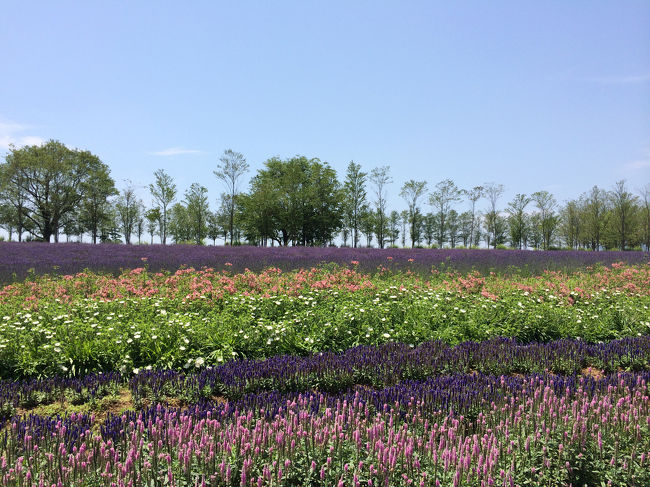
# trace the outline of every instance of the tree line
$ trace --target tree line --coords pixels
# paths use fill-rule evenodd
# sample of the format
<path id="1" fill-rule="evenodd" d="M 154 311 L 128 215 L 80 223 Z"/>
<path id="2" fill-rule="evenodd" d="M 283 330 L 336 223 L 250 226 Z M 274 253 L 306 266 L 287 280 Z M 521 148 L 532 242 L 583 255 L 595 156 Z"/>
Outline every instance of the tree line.
<path id="1" fill-rule="evenodd" d="M 59 241 L 62 236 L 80 241 L 87 235 L 92 242 L 154 243 L 154 235 L 162 242 L 205 244 L 207 239 L 215 245 L 218 239 L 227 244 L 325 246 L 339 242 L 346 246 L 477 247 L 532 249 L 568 248 L 592 250 L 650 248 L 650 184 L 632 193 L 625 181 L 618 181 L 610 189 L 594 188 L 561 205 L 548 190 L 517 195 L 509 202 L 503 202 L 504 185 L 490 182 L 464 190 L 447 178 L 431 186 L 427 181 L 411 179 L 400 188 L 399 194 L 408 208 L 402 211 L 388 210 L 388 192 L 393 182 L 388 165 L 367 171 L 351 160 L 341 182 L 328 162 L 302 156 L 286 159 L 270 158 L 252 178 L 248 192 L 241 191 L 240 181 L 250 168 L 242 154 L 226 149 L 212 174 L 225 187 L 214 210 L 210 209 L 207 187 L 195 182 L 181 195 L 172 178 L 162 169 L 155 171 L 148 187 L 153 203 L 147 208 L 130 182 L 118 192 L 108 166 L 90 152 L 69 148 L 57 141 L 51 140 L 39 146 L 11 147 L 0 168 L 0 226 L 6 230 L 11 240 Z"/>

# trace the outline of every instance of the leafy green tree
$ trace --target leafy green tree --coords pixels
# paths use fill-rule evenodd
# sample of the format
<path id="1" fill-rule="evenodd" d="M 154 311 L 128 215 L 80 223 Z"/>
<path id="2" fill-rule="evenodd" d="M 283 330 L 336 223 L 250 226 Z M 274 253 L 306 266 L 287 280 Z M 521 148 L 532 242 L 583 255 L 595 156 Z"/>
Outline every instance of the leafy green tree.
<path id="1" fill-rule="evenodd" d="M 278 158 L 269 159 L 265 163 L 265 168 L 258 171 L 251 181 L 251 189 L 248 195 L 241 195 L 240 202 L 242 209 L 242 222 L 248 234 L 256 234 L 264 241 L 268 239 L 284 246 L 291 244 L 298 245 L 326 245 L 342 227 L 342 215 L 343 193 L 337 180 L 335 171 L 327 164 L 317 159 L 308 159 L 301 155 L 284 161 Z"/>
<path id="2" fill-rule="evenodd" d="M 608 225 L 609 211 L 609 197 L 606 191 L 595 185 L 588 194 L 584 194 L 581 198 L 584 202 L 582 205 L 581 218 L 584 235 L 583 240 L 587 242 L 592 251 L 596 251 L 601 249 L 602 240 L 606 229 Z"/>
<path id="3" fill-rule="evenodd" d="M 539 191 L 531 194 L 531 199 L 537 206 L 539 212 L 542 237 L 543 250 L 547 250 L 550 248 L 553 236 L 557 228 L 559 219 L 556 213 L 557 206 L 557 202 L 553 196 L 547 191 Z"/>
<path id="4" fill-rule="evenodd" d="M 70 238 L 73 236 L 77 236 L 80 240 L 84 232 L 84 229 L 80 222 L 79 213 L 77 212 L 71 212 L 66 214 L 63 218 L 61 222 L 61 227 L 63 232 L 66 236 L 66 242 L 70 242 Z"/>
<path id="5" fill-rule="evenodd" d="M 20 194 L 24 198 L 25 218 L 33 223 L 36 237 L 48 243 L 52 236 L 56 234 L 65 216 L 77 210 L 89 190 L 107 170 L 106 165 L 96 156 L 87 151 L 71 150 L 58 141 L 51 140 L 41 145 L 26 146 L 19 149 L 12 147 L 0 171 L 3 188 L 7 188 L 10 194 Z"/>
<path id="6" fill-rule="evenodd" d="M 182 203 L 175 203 L 170 209 L 169 213 L 170 215 L 170 219 L 168 227 L 169 234 L 173 239 L 176 244 L 188 242 L 192 240 L 192 233 L 190 225 L 190 221 L 187 209 Z"/>
<path id="7" fill-rule="evenodd" d="M 500 228 L 498 227 L 499 219 L 499 212 L 497 209 L 497 204 L 504 191 L 504 186 L 500 184 L 490 183 L 485 183 L 482 187 L 482 195 L 488 199 L 489 207 L 484 216 L 486 234 L 484 236 L 488 247 L 492 244 L 495 249 L 498 244 L 496 242 Z"/>
<path id="8" fill-rule="evenodd" d="M 11 241 L 12 239 L 15 226 L 14 219 L 14 209 L 10 204 L 6 203 L 0 203 L 0 227 L 5 229 L 8 233 L 8 240 Z"/>
<path id="9" fill-rule="evenodd" d="M 640 220 L 640 239 L 644 248 L 646 251 L 650 250 L 650 184 L 647 184 L 639 191 L 640 195 L 639 222 Z"/>
<path id="10" fill-rule="evenodd" d="M 409 223 L 409 213 L 407 210 L 403 210 L 400 212 L 401 228 L 402 229 L 401 236 L 402 234 L 401 240 L 401 244 L 403 248 L 406 247 L 406 235 L 407 227 Z"/>
<path id="11" fill-rule="evenodd" d="M 94 179 L 94 184 L 88 187 L 81 204 L 81 210 L 79 216 L 81 226 L 90 233 L 92 243 L 96 244 L 101 224 L 110 217 L 110 198 L 119 194 L 115 186 L 115 182 L 110 175 L 109 167 L 105 166 L 99 168 Z"/>
<path id="12" fill-rule="evenodd" d="M 488 247 L 496 248 L 499 245 L 503 245 L 506 241 L 508 226 L 506 218 L 500 214 L 489 211 L 484 214 L 485 225 L 486 231 L 484 235 L 485 240 Z"/>
<path id="13" fill-rule="evenodd" d="M 435 208 L 438 221 L 437 227 L 438 231 L 437 240 L 438 245 L 442 248 L 448 231 L 447 224 L 448 215 L 451 210 L 453 204 L 461 199 L 462 190 L 458 189 L 454 182 L 448 178 L 436 184 L 436 189 L 430 194 L 429 204 Z"/>
<path id="14" fill-rule="evenodd" d="M 358 242 L 358 234 L 360 223 L 360 218 L 367 207 L 367 195 L 365 186 L 367 174 L 361 170 L 361 166 L 350 161 L 347 170 L 343 190 L 344 188 L 345 199 L 344 208 L 346 220 L 349 224 L 352 234 L 352 246 L 356 249 Z"/>
<path id="15" fill-rule="evenodd" d="M 524 194 L 516 194 L 512 201 L 508 203 L 508 207 L 506 211 L 508 214 L 508 223 L 511 245 L 515 248 L 522 249 L 526 231 L 526 215 L 525 210 L 531 199 Z"/>
<path id="16" fill-rule="evenodd" d="M 389 232 L 388 235 L 391 246 L 395 246 L 397 241 L 400 234 L 400 213 L 394 210 L 390 212 L 389 219 L 388 228 Z"/>
<path id="17" fill-rule="evenodd" d="M 8 165 L 0 165 L 0 206 L 3 208 L 0 212 L 0 224 L 6 228 L 9 234 L 9 241 L 12 237 L 14 229 L 16 231 L 19 243 L 22 241 L 22 236 L 25 230 L 31 230 L 33 226 L 27 216 L 28 209 L 26 205 L 27 200 L 24 188 L 24 184 L 17 184 L 16 181 L 18 181 L 23 177 L 20 173 L 14 176 L 15 179 L 13 184 L 9 181 Z"/>
<path id="18" fill-rule="evenodd" d="M 377 225 L 377 214 L 370 209 L 366 209 L 360 216 L 360 224 L 359 228 L 366 238 L 366 247 L 370 248 L 372 246 L 372 242 Z"/>
<path id="19" fill-rule="evenodd" d="M 459 234 L 459 225 L 460 227 L 459 215 L 455 209 L 451 209 L 448 214 L 447 223 L 447 231 L 448 239 L 451 249 L 455 248 L 458 240 Z"/>
<path id="20" fill-rule="evenodd" d="M 342 246 L 347 247 L 347 243 L 348 239 L 349 238 L 351 233 L 351 229 L 350 224 L 348 219 L 344 214 L 344 219 L 342 228 L 341 232 L 341 236 L 343 241 Z"/>
<path id="21" fill-rule="evenodd" d="M 198 245 L 202 245 L 207 235 L 207 226 L 209 214 L 209 208 L 207 192 L 207 188 L 197 183 L 193 183 L 185 193 L 185 200 L 184 200 L 188 222 L 190 233 L 190 238 Z"/>
<path id="22" fill-rule="evenodd" d="M 637 202 L 638 198 L 627 190 L 625 179 L 615 183 L 613 190 L 609 192 L 610 206 L 610 238 L 611 246 L 619 248 L 621 250 L 625 250 L 632 246 L 636 241 L 635 235 L 638 211 Z"/>
<path id="23" fill-rule="evenodd" d="M 160 228 L 162 215 L 159 207 L 155 207 L 148 210 L 144 214 L 146 221 L 147 230 L 151 237 L 150 243 L 153 244 L 154 235 L 157 227 Z"/>
<path id="24" fill-rule="evenodd" d="M 26 217 L 26 209 L 24 206 L 14 205 L 9 202 L 3 203 L 0 202 L 0 227 L 7 230 L 9 239 L 11 242 L 15 230 L 19 242 L 22 242 L 24 233 L 27 232 L 32 235 L 34 234 L 34 223 Z"/>
<path id="25" fill-rule="evenodd" d="M 541 217 L 540 213 L 534 213 L 528 217 L 528 232 L 530 244 L 532 245 L 535 250 L 539 250 L 543 244 L 543 238 L 541 221 Z"/>
<path id="26" fill-rule="evenodd" d="M 134 232 L 139 217 L 143 210 L 143 204 L 137 197 L 134 187 L 129 182 L 128 186 L 122 190 L 122 192 L 118 198 L 115 207 L 117 213 L 119 226 L 120 230 L 123 235 L 126 244 L 131 244 L 131 237 Z"/>
<path id="27" fill-rule="evenodd" d="M 465 211 L 459 215 L 459 237 L 462 241 L 462 245 L 465 247 L 472 245 L 471 240 L 474 229 L 474 215 L 469 211 Z"/>
<path id="28" fill-rule="evenodd" d="M 412 179 L 403 184 L 400 195 L 408 205 L 409 219 L 411 225 L 410 232 L 412 244 L 412 247 L 414 247 L 420 233 L 419 228 L 422 216 L 419 209 L 418 204 L 419 199 L 426 193 L 427 185 L 426 181 L 417 181 Z"/>
<path id="29" fill-rule="evenodd" d="M 386 216 L 387 194 L 386 186 L 393 182 L 389 174 L 390 169 L 389 166 L 383 166 L 375 168 L 371 171 L 369 180 L 374 185 L 375 195 L 375 209 L 377 225 L 376 232 L 379 247 L 383 249 L 386 239 Z"/>
<path id="30" fill-rule="evenodd" d="M 229 245 L 228 237 L 230 234 L 230 209 L 232 208 L 232 204 L 230 200 L 231 195 L 222 192 L 218 200 L 219 206 L 215 213 L 220 230 L 220 234 L 224 241 L 224 245 Z M 240 193 L 237 197 L 239 202 L 236 206 L 238 211 L 236 221 L 241 222 L 243 221 L 244 217 L 242 206 L 242 200 L 245 196 Z M 247 232 L 248 229 L 245 229 L 246 238 L 251 241 L 258 241 L 258 236 L 254 231 L 252 234 Z M 237 227 L 233 227 L 233 233 L 238 233 Z"/>
<path id="31" fill-rule="evenodd" d="M 116 204 L 111 203 L 108 209 L 107 218 L 101 221 L 99 231 L 99 238 L 101 243 L 121 243 L 120 233 L 118 221 L 119 219 Z"/>
<path id="32" fill-rule="evenodd" d="M 238 190 L 238 180 L 248 171 L 249 166 L 242 154 L 228 149 L 224 153 L 220 159 L 220 163 L 214 173 L 217 178 L 225 183 L 229 197 L 227 201 L 229 205 L 228 210 L 229 221 L 228 224 L 228 229 L 230 236 L 230 244 L 233 245 L 236 209 Z"/>
<path id="33" fill-rule="evenodd" d="M 423 223 L 424 217 L 418 207 L 416 207 L 413 213 L 409 212 L 410 235 L 412 243 L 412 248 L 420 245 L 422 239 L 423 233 Z"/>
<path id="34" fill-rule="evenodd" d="M 561 209 L 559 217 L 559 232 L 566 246 L 572 249 L 578 249 L 580 245 L 580 236 L 582 223 L 580 219 L 580 202 L 575 200 L 571 200 Z"/>
<path id="35" fill-rule="evenodd" d="M 149 189 L 155 203 L 160 209 L 162 217 L 160 229 L 161 242 L 164 246 L 167 240 L 169 217 L 168 211 L 175 199 L 177 193 L 177 189 L 171 177 L 162 168 L 154 172 L 155 182 L 149 185 Z"/>
<path id="36" fill-rule="evenodd" d="M 484 196 L 484 186 L 476 186 L 471 189 L 466 191 L 465 193 L 470 203 L 471 207 L 471 221 L 469 231 L 469 235 L 468 239 L 470 246 L 476 246 L 480 238 L 475 238 L 476 229 L 480 227 L 479 222 L 477 218 L 476 208 L 476 204 L 479 199 Z"/>
<path id="37" fill-rule="evenodd" d="M 431 247 L 435 239 L 437 231 L 437 220 L 435 215 L 431 213 L 427 213 L 423 218 L 423 229 L 422 233 L 427 246 Z"/>
<path id="38" fill-rule="evenodd" d="M 207 237 L 213 241 L 213 245 L 216 245 L 216 240 L 220 237 L 221 233 L 221 228 L 219 224 L 219 218 L 217 212 L 209 212 L 207 219 Z"/>
<path id="39" fill-rule="evenodd" d="M 142 236 L 145 230 L 144 206 L 141 205 L 140 210 L 137 217 L 135 225 L 135 230 L 138 240 L 139 246 L 142 242 Z"/>

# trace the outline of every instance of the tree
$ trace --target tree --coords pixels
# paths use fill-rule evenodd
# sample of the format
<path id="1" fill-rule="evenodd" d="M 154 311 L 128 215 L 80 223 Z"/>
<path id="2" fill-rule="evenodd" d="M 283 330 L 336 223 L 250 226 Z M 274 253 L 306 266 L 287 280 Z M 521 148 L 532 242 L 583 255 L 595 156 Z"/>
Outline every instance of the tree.
<path id="1" fill-rule="evenodd" d="M 465 192 L 471 204 L 471 222 L 470 227 L 469 238 L 470 246 L 474 244 L 475 240 L 475 233 L 477 226 L 477 220 L 476 213 L 475 209 L 477 201 L 484 195 L 484 190 L 483 186 L 477 186 Z"/>
<path id="2" fill-rule="evenodd" d="M 500 184 L 490 183 L 485 183 L 483 186 L 483 195 L 488 199 L 489 205 L 489 209 L 484 216 L 486 225 L 486 241 L 488 248 L 492 242 L 494 249 L 498 245 L 497 241 L 498 226 L 499 221 L 497 207 L 497 203 L 504 191 L 504 186 Z"/>
<path id="3" fill-rule="evenodd" d="M 473 214 L 469 211 L 465 211 L 459 215 L 459 236 L 463 243 L 461 244 L 465 247 L 472 245 L 472 241 L 471 241 L 473 229 Z"/>
<path id="4" fill-rule="evenodd" d="M 116 203 L 115 208 L 117 212 L 120 231 L 122 232 L 126 244 L 131 244 L 131 236 L 134 231 L 141 212 L 143 207 L 142 202 L 137 198 L 134 187 L 129 183 L 126 188 L 124 188 Z"/>
<path id="5" fill-rule="evenodd" d="M 377 214 L 370 209 L 366 209 L 361 215 L 360 220 L 360 228 L 361 232 L 365 235 L 366 239 L 366 247 L 371 247 L 372 240 L 374 235 L 374 232 L 377 226 Z"/>
<path id="6" fill-rule="evenodd" d="M 539 223 L 541 226 L 542 242 L 544 250 L 549 250 L 552 238 L 558 223 L 558 218 L 555 212 L 557 206 L 557 202 L 553 196 L 547 191 L 539 191 L 531 194 L 531 200 L 535 202 L 539 211 L 540 217 Z"/>
<path id="7" fill-rule="evenodd" d="M 437 234 L 437 220 L 435 215 L 431 213 L 427 213 L 423 218 L 423 233 L 425 241 L 427 246 L 431 247 L 434 241 Z"/>
<path id="8" fill-rule="evenodd" d="M 438 228 L 437 243 L 441 248 L 445 240 L 445 236 L 447 229 L 447 218 L 453 203 L 460 200 L 462 193 L 451 179 L 447 179 L 438 183 L 435 190 L 431 193 L 429 201 L 430 205 L 434 207 L 437 211 L 436 215 L 438 220 L 437 230 Z"/>
<path id="9" fill-rule="evenodd" d="M 512 201 L 508 203 L 508 207 L 506 210 L 508 214 L 508 224 L 510 236 L 510 242 L 514 248 L 522 249 L 525 240 L 526 226 L 526 217 L 525 208 L 530 203 L 531 199 L 524 194 L 517 194 Z"/>
<path id="10" fill-rule="evenodd" d="M 160 208 L 162 217 L 161 222 L 160 234 L 161 236 L 161 243 L 165 246 L 167 238 L 169 218 L 168 209 L 175 199 L 177 190 L 172 178 L 161 168 L 154 173 L 155 181 L 154 183 L 149 185 L 149 189 L 154 200 L 154 203 Z"/>
<path id="11" fill-rule="evenodd" d="M 176 244 L 189 242 L 192 238 L 191 228 L 187 208 L 181 203 L 175 203 L 170 209 L 170 219 L 168 229 L 169 233 Z"/>
<path id="12" fill-rule="evenodd" d="M 144 232 L 145 224 L 145 218 L 143 213 L 144 211 L 144 206 L 141 205 L 140 210 L 136 219 L 135 228 L 136 234 L 138 239 L 138 243 L 140 246 L 141 242 L 141 238 Z"/>
<path id="13" fill-rule="evenodd" d="M 604 230 L 607 226 L 609 198 L 607 192 L 595 185 L 588 194 L 581 196 L 584 201 L 582 212 L 583 230 L 585 235 L 585 239 L 593 252 L 601 249 L 601 240 L 603 236 Z"/>
<path id="14" fill-rule="evenodd" d="M 409 213 L 407 210 L 403 210 L 400 214 L 401 221 L 402 235 L 401 241 L 402 247 L 406 247 L 406 232 L 407 226 L 409 223 Z"/>
<path id="15" fill-rule="evenodd" d="M 612 239 L 615 245 L 621 250 L 626 250 L 634 240 L 635 221 L 637 214 L 637 197 L 628 191 L 626 187 L 625 180 L 616 181 L 614 188 L 609 194 L 611 207 L 611 220 L 610 220 Z"/>
<path id="16" fill-rule="evenodd" d="M 543 237 L 541 229 L 542 228 L 541 221 L 541 217 L 540 213 L 536 213 L 529 216 L 528 221 L 528 226 L 529 240 L 531 244 L 535 250 L 539 250 L 543 243 Z"/>
<path id="17" fill-rule="evenodd" d="M 455 248 L 458 240 L 460 225 L 460 221 L 458 213 L 455 209 L 450 209 L 447 219 L 448 239 L 451 249 Z"/>
<path id="18" fill-rule="evenodd" d="M 639 192 L 641 200 L 640 217 L 640 238 L 644 248 L 646 251 L 650 250 L 650 184 L 646 184 Z"/>
<path id="19" fill-rule="evenodd" d="M 17 234 L 18 242 L 22 242 L 22 235 L 24 231 L 29 225 L 29 221 L 27 216 L 26 197 L 24 188 L 24 181 L 21 181 L 23 184 L 16 184 L 16 181 L 23 177 L 19 174 L 15 176 L 16 180 L 14 184 L 10 184 L 7 164 L 0 166 L 0 204 L 2 207 L 2 211 L 0 215 L 0 222 L 7 230 L 9 234 L 9 240 L 11 240 L 14 228 Z"/>
<path id="20" fill-rule="evenodd" d="M 185 197 L 184 201 L 186 210 L 190 238 L 198 245 L 202 245 L 204 240 L 207 235 L 207 225 L 209 213 L 209 208 L 207 192 L 207 188 L 197 183 L 193 183 L 185 193 Z"/>
<path id="21" fill-rule="evenodd" d="M 101 221 L 99 231 L 99 238 L 101 243 L 120 243 L 121 241 L 118 222 L 118 213 L 115 204 L 110 203 L 108 209 L 107 218 Z"/>
<path id="22" fill-rule="evenodd" d="M 56 234 L 64 217 L 69 213 L 76 211 L 87 192 L 96 182 L 97 176 L 107 170 L 106 165 L 96 156 L 87 151 L 71 150 L 58 141 L 51 140 L 42 145 L 25 146 L 19 149 L 10 146 L 10 152 L 0 170 L 4 187 L 12 195 L 20 194 L 24 198 L 25 218 L 33 223 L 36 235 L 45 242 L 49 242 L 52 236 Z"/>
<path id="23" fill-rule="evenodd" d="M 0 203 L 0 227 L 4 228 L 8 233 L 8 240 L 11 241 L 12 239 L 14 228 L 14 208 L 10 204 L 6 203 Z"/>
<path id="24" fill-rule="evenodd" d="M 375 202 L 377 222 L 377 226 L 376 231 L 379 247 L 383 249 L 386 237 L 386 207 L 387 195 L 386 186 L 392 182 L 392 179 L 389 174 L 390 166 L 382 166 L 372 170 L 370 176 L 370 182 L 374 185 L 375 193 Z"/>
<path id="25" fill-rule="evenodd" d="M 560 212 L 559 221 L 559 231 L 566 246 L 572 249 L 578 249 L 580 244 L 580 237 L 582 229 L 582 223 L 580 219 L 580 202 L 571 199 Z"/>
<path id="26" fill-rule="evenodd" d="M 97 172 L 94 179 L 94 184 L 87 189 L 81 204 L 80 221 L 84 229 L 90 232 L 92 243 L 96 244 L 101 224 L 110 217 L 110 205 L 109 198 L 119 194 L 115 186 L 115 182 L 110 175 L 110 171 L 108 167 L 100 167 Z"/>
<path id="27" fill-rule="evenodd" d="M 351 232 L 349 224 L 349 222 L 346 217 L 345 219 L 344 217 L 343 227 L 341 231 L 341 235 L 343 242 L 342 246 L 344 247 L 348 247 L 347 242 Z"/>
<path id="28" fill-rule="evenodd" d="M 485 222 L 485 226 L 490 229 L 484 236 L 486 240 L 486 245 L 490 245 L 494 248 L 505 243 L 506 241 L 506 236 L 508 228 L 507 221 L 505 217 L 498 213 L 488 212 L 484 214 Z"/>
<path id="29" fill-rule="evenodd" d="M 419 231 L 421 216 L 418 205 L 418 201 L 426 192 L 427 181 L 416 181 L 412 179 L 403 184 L 400 195 L 408 205 L 409 218 L 411 226 L 410 230 L 412 245 L 412 247 L 415 247 L 415 243 L 419 238 L 420 233 Z"/>
<path id="30" fill-rule="evenodd" d="M 342 227 L 342 215 L 343 193 L 336 178 L 336 173 L 328 164 L 316 159 L 308 159 L 303 156 L 297 156 L 285 161 L 275 158 L 265 161 L 265 168 L 258 171 L 257 175 L 252 178 L 250 193 L 240 197 L 242 224 L 247 234 L 256 235 L 263 241 L 267 239 L 277 242 L 281 245 L 327 245 Z"/>
<path id="31" fill-rule="evenodd" d="M 400 217 L 399 212 L 394 210 L 390 213 L 388 226 L 389 234 L 389 239 L 391 246 L 395 246 L 400 233 Z"/>
<path id="32" fill-rule="evenodd" d="M 220 163 L 214 173 L 217 178 L 225 183 L 227 190 L 229 206 L 228 210 L 229 220 L 228 230 L 230 235 L 230 244 L 233 245 L 234 232 L 235 206 L 237 202 L 238 188 L 237 186 L 239 178 L 248 171 L 249 166 L 242 154 L 228 149 L 224 153 L 220 159 Z"/>
<path id="33" fill-rule="evenodd" d="M 414 213 L 409 217 L 410 223 L 410 227 L 412 244 L 412 248 L 420 246 L 422 239 L 423 235 L 424 223 L 424 217 L 421 212 L 419 208 L 416 208 Z"/>
<path id="34" fill-rule="evenodd" d="M 213 245 L 216 245 L 216 241 L 221 234 L 221 229 L 219 223 L 219 218 L 216 212 L 209 212 L 207 219 L 207 237 L 213 241 Z"/>
<path id="35" fill-rule="evenodd" d="M 215 213 L 217 219 L 217 223 L 220 230 L 220 236 L 222 236 L 224 241 L 224 245 L 228 245 L 228 238 L 230 231 L 229 222 L 230 224 L 231 195 L 222 192 L 218 200 L 217 199 L 219 206 Z M 238 211 L 237 219 L 240 223 L 244 219 L 241 202 L 244 196 L 244 195 L 238 195 L 239 204 L 237 205 Z M 257 240 L 258 235 L 254 233 L 249 235 L 249 240 Z M 233 227 L 233 233 L 237 233 L 236 229 Z"/>
<path id="36" fill-rule="evenodd" d="M 147 210 L 144 215 L 147 222 L 147 230 L 150 234 L 151 239 L 150 243 L 153 244 L 153 240 L 157 225 L 160 227 L 161 220 L 162 216 L 160 208 L 157 207 Z"/>
<path id="37" fill-rule="evenodd" d="M 352 232 L 352 246 L 356 249 L 358 242 L 358 234 L 360 223 L 360 218 L 362 214 L 366 209 L 366 203 L 367 195 L 365 187 L 367 174 L 361 171 L 361 166 L 351 161 L 347 167 L 346 178 L 343 188 L 345 193 L 344 208 L 346 219 Z"/>
<path id="38" fill-rule="evenodd" d="M 82 224 L 81 226 L 79 215 L 77 211 L 67 213 L 62 219 L 60 228 L 62 228 L 63 232 L 66 236 L 66 242 L 70 242 L 70 236 L 81 236 L 84 232 Z"/>

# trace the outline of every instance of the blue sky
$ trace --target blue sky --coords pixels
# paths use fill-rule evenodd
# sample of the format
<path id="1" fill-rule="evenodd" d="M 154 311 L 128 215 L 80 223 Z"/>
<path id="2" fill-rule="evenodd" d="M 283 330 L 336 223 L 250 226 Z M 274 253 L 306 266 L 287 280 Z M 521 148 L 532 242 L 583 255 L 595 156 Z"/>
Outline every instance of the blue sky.
<path id="1" fill-rule="evenodd" d="M 650 182 L 650 2 L 602 1 L 541 2 L 325 1 L 267 2 L 67 2 L 3 0 L 0 21 L 0 154 L 5 154 L 9 144 L 35 143 L 52 138 L 95 153 L 110 166 L 120 188 L 128 178 L 139 188 L 146 205 L 151 201 L 144 188 L 159 167 L 174 176 L 181 193 L 194 181 L 207 186 L 213 207 L 222 188 L 212 174 L 224 149 L 243 152 L 254 172 L 271 156 L 289 157 L 300 154 L 328 161 L 341 175 L 350 159 L 368 169 L 390 164 L 394 183 L 388 187 L 390 209 L 406 207 L 398 195 L 402 183 L 411 178 L 428 180 L 430 186 L 447 177 L 465 188 L 491 180 L 506 185 L 502 206 L 516 193 L 549 189 L 562 203 L 595 185 L 610 188 L 617 179 L 628 179 L 632 190 Z"/>

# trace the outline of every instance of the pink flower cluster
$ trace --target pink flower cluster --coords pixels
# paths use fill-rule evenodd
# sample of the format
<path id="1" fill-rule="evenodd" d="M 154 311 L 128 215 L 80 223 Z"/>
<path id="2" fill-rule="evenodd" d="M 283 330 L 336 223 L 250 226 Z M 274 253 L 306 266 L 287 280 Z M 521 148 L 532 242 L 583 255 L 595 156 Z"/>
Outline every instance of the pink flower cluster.
<path id="1" fill-rule="evenodd" d="M 413 399 L 407 404 L 395 404 L 376 413 L 357 396 L 329 404 L 324 396 L 301 396 L 275 411 L 246 410 L 199 414 L 199 407 L 183 411 L 158 409 L 155 414 L 141 413 L 135 421 L 126 422 L 118 441 L 106 440 L 87 429 L 72 446 L 66 440 L 65 426 L 60 422 L 46 435 L 21 427 L 18 419 L 9 427 L 7 443 L 0 443 L 0 485 L 29 487 L 85 485 L 90 482 L 113 487 L 132 487 L 141 485 L 198 486 L 216 485 L 259 486 L 303 485 L 376 486 L 509 486 L 527 483 L 538 485 L 569 485 L 587 466 L 602 468 L 603 479 L 612 479 L 615 485 L 649 485 L 650 471 L 647 464 L 650 453 L 650 400 L 648 386 L 640 376 L 632 388 L 622 382 L 603 393 L 591 393 L 580 385 L 573 391 L 557 392 L 551 379 L 531 378 L 523 393 L 506 397 L 498 403 L 480 404 L 481 411 L 472 419 L 446 412 L 423 415 L 426 398 Z"/>

